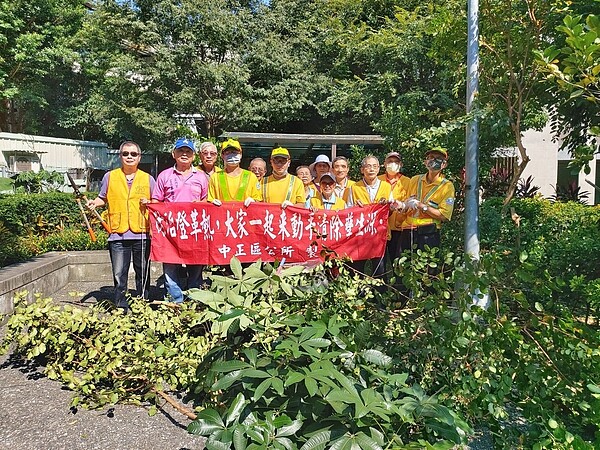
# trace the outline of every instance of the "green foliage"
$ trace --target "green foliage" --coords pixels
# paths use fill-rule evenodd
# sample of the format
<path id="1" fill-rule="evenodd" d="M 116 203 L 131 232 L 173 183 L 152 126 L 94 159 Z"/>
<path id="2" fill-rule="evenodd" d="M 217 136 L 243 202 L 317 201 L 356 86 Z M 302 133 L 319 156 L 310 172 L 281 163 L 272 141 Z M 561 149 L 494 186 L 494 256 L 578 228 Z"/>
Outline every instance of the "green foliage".
<path id="1" fill-rule="evenodd" d="M 41 170 L 38 172 L 28 171 L 19 173 L 14 181 L 14 186 L 15 192 L 22 193 L 39 193 L 57 191 L 64 185 L 64 174 L 54 171 Z"/>
<path id="2" fill-rule="evenodd" d="M 0 215 L 4 238 L 0 242 L 0 267 L 25 260 L 29 258 L 49 251 L 66 250 L 94 250 L 106 248 L 108 235 L 99 225 L 96 218 L 89 215 L 89 219 L 96 231 L 97 241 L 91 242 L 79 210 L 72 194 L 53 192 L 41 194 L 13 194 L 0 196 Z"/>
<path id="3" fill-rule="evenodd" d="M 29 305 L 23 297 L 16 297 L 15 302 L 15 312 L 8 319 L 7 330 L 0 353 L 4 353 L 13 345 L 16 352 L 29 359 L 42 358 L 46 362 L 45 372 L 49 378 L 59 380 L 75 392 L 71 406 L 95 407 L 119 402 L 141 404 L 146 402 L 157 403 L 167 384 L 174 389 L 184 388 L 195 375 L 195 365 L 207 352 L 210 347 L 210 338 L 203 335 L 197 312 L 186 308 L 180 311 L 164 306 L 154 311 L 141 299 L 130 301 L 133 314 L 125 315 L 118 308 L 107 312 L 102 305 L 87 309 L 53 303 L 49 298 L 39 298 Z"/>

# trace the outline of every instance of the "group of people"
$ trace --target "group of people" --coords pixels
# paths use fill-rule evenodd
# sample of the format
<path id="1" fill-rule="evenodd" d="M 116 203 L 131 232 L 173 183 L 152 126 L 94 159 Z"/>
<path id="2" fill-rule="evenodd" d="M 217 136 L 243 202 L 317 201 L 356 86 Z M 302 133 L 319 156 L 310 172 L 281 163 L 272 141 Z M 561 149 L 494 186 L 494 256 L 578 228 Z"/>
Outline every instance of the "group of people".
<path id="1" fill-rule="evenodd" d="M 397 152 L 387 153 L 383 163 L 385 173 L 380 175 L 380 160 L 371 154 L 363 159 L 360 166 L 361 180 L 355 181 L 348 179 L 349 165 L 347 158 L 339 156 L 330 161 L 326 155 L 319 155 L 311 165 L 296 167 L 296 176 L 289 173 L 291 159 L 289 151 L 282 147 L 273 148 L 270 157 L 271 174 L 267 176 L 267 162 L 261 158 L 251 160 L 248 170 L 241 168 L 242 147 L 238 140 L 229 139 L 219 144 L 223 168 L 216 166 L 219 151 L 213 142 L 203 142 L 198 148 L 199 166 L 194 166 L 196 147 L 192 139 L 177 139 L 172 151 L 175 164 L 161 172 L 156 179 L 138 168 L 142 154 L 139 144 L 128 140 L 119 147 L 121 167 L 105 174 L 98 197 L 86 203 L 89 209 L 107 205 L 110 234 L 108 240 L 114 278 L 116 307 L 129 309 L 127 298 L 128 269 L 133 260 L 137 294 L 146 297 L 149 278 L 149 224 L 146 204 L 161 202 L 192 202 L 207 201 L 218 206 L 231 201 L 243 202 L 246 207 L 255 202 L 278 203 L 283 208 L 294 206 L 318 210 L 339 210 L 349 207 L 380 203 L 389 203 L 388 236 L 386 253 L 392 262 L 403 250 L 439 246 L 441 224 L 451 219 L 455 196 L 454 185 L 441 174 L 448 161 L 447 149 L 439 147 L 430 148 L 426 153 L 424 162 L 427 172 L 410 178 L 403 175 L 401 155 Z M 183 276 L 187 274 L 187 289 L 203 286 L 203 266 L 163 263 L 166 289 L 171 301 L 178 303 L 184 301 L 184 287 Z M 385 255 L 370 260 L 373 277 L 382 277 L 385 271 Z M 363 274 L 367 261 L 354 261 L 351 267 Z"/>

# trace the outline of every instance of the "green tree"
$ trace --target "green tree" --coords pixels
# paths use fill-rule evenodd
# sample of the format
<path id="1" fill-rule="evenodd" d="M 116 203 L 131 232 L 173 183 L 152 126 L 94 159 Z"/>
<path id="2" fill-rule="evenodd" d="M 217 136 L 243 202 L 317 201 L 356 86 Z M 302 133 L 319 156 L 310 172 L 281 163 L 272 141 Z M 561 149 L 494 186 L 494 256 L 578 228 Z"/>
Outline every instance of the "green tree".
<path id="1" fill-rule="evenodd" d="M 0 2 L 0 26 L 2 30 L 0 37 L 0 131 L 19 132 L 34 132 L 45 129 L 53 119 L 51 102 L 61 97 L 61 87 L 67 82 L 72 70 L 73 55 L 67 44 L 68 38 L 76 32 L 86 11 L 82 2 L 71 0 L 62 1 L 52 0 L 13 0 Z"/>
<path id="2" fill-rule="evenodd" d="M 556 129 L 565 137 L 563 147 L 569 150 L 574 157 L 573 169 L 579 171 L 583 166 L 588 174 L 590 170 L 588 163 L 593 160 L 594 154 L 598 151 L 597 146 L 589 145 L 593 136 L 600 136 L 600 58 L 600 16 L 592 14 L 586 15 L 565 15 L 562 25 L 556 28 L 564 37 L 564 44 L 554 45 L 536 53 L 552 92 L 561 100 L 552 113 Z"/>

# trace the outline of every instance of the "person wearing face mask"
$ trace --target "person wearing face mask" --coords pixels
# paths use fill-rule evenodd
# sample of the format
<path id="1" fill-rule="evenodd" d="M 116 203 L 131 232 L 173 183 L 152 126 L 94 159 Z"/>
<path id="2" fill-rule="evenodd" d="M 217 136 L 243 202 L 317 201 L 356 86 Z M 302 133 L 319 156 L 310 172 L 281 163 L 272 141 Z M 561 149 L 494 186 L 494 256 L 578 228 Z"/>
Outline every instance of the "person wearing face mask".
<path id="1" fill-rule="evenodd" d="M 408 185 L 408 197 L 405 208 L 406 216 L 402 226 L 400 241 L 400 252 L 407 249 L 424 249 L 425 245 L 432 247 L 440 247 L 440 230 L 443 222 L 449 221 L 452 216 L 455 198 L 455 189 L 453 183 L 443 176 L 442 171 L 447 165 L 448 159 L 448 153 L 446 149 L 441 147 L 434 147 L 426 152 L 424 162 L 428 173 L 412 177 Z"/>
<path id="2" fill-rule="evenodd" d="M 385 174 L 378 176 L 381 181 L 390 185 L 392 191 L 392 195 L 396 203 L 392 208 L 391 214 L 388 219 L 388 239 L 386 247 L 386 252 L 388 268 L 392 268 L 393 260 L 399 256 L 401 228 L 405 216 L 403 212 L 404 206 L 404 202 L 407 198 L 409 179 L 401 173 L 402 165 L 401 155 L 397 152 L 391 152 L 386 155 L 384 162 Z"/>
<path id="3" fill-rule="evenodd" d="M 260 192 L 258 188 L 258 180 L 255 174 L 248 170 L 242 169 L 240 166 L 242 154 L 242 149 L 240 144 L 237 140 L 229 139 L 221 144 L 221 154 L 225 165 L 223 170 L 214 174 L 210 178 L 208 188 L 208 201 L 219 206 L 224 202 L 238 201 L 243 203 L 247 206 L 253 202 L 262 200 Z"/>
<path id="4" fill-rule="evenodd" d="M 276 203 L 281 204 L 282 208 L 295 205 L 295 206 L 304 207 L 306 202 L 305 188 L 301 180 L 297 177 L 288 173 L 291 160 L 289 152 L 286 148 L 278 147 L 272 150 L 270 161 L 272 169 L 272 174 L 268 177 L 264 178 L 261 185 L 261 190 L 263 201 L 269 203 Z"/>
<path id="5" fill-rule="evenodd" d="M 217 157 L 218 156 L 217 149 L 214 143 L 209 141 L 206 141 L 201 144 L 198 152 L 201 163 L 198 168 L 203 171 L 210 180 L 211 175 L 215 173 L 220 172 L 222 169 L 216 165 Z"/>

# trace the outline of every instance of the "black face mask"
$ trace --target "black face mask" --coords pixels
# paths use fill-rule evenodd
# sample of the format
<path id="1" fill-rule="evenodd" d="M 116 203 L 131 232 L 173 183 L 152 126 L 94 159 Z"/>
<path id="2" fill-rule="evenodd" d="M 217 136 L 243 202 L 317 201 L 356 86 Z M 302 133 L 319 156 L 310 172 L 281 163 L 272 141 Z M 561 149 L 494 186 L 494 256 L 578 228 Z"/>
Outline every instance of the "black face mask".
<path id="1" fill-rule="evenodd" d="M 432 170 L 437 171 L 441 170 L 445 160 L 440 158 L 435 158 L 427 161 L 426 164 L 427 168 Z"/>

